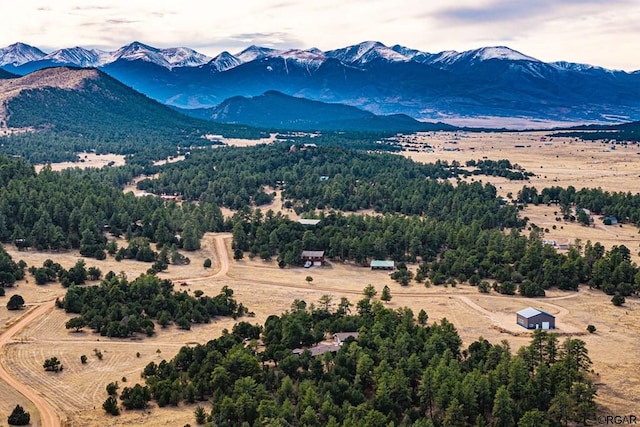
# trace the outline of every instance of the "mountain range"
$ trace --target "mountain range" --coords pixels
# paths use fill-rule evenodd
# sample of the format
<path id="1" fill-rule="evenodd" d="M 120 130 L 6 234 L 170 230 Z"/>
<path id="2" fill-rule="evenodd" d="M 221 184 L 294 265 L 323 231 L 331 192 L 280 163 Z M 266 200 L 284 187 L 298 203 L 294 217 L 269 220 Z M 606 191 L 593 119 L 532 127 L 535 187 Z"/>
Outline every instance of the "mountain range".
<path id="1" fill-rule="evenodd" d="M 255 97 L 271 91 L 311 100 L 351 105 L 379 115 L 404 114 L 419 120 L 435 120 L 454 123 L 458 120 L 485 119 L 490 123 L 505 118 L 518 118 L 531 123 L 613 123 L 640 119 L 640 71 L 628 72 L 566 62 L 544 62 L 506 47 L 488 47 L 462 52 L 449 51 L 430 53 L 397 45 L 389 47 L 374 40 L 335 50 L 304 49 L 277 50 L 266 47 L 251 46 L 236 54 L 223 52 L 215 57 L 209 57 L 188 48 L 161 49 L 135 42 L 110 53 L 78 47 L 47 53 L 26 44 L 19 43 L 0 49 L 0 67 L 9 72 L 23 75 L 39 69 L 56 66 L 96 67 L 129 86 L 165 104 L 183 108 L 215 107 L 232 97 Z"/>

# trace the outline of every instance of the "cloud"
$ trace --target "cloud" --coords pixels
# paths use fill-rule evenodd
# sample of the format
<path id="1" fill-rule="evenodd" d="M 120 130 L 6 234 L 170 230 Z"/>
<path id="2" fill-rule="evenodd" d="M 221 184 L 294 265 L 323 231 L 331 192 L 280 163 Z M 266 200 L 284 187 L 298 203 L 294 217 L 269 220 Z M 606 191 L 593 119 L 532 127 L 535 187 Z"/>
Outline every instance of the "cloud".
<path id="1" fill-rule="evenodd" d="M 79 11 L 101 11 L 115 9 L 113 8 L 115 7 L 106 5 L 102 6 L 98 5 L 90 5 L 86 6 L 82 5 L 84 6 L 76 6 L 72 7 L 72 10 Z"/>
<path id="2" fill-rule="evenodd" d="M 563 13 L 570 12 L 575 13 L 578 8 L 577 16 L 583 14 L 589 6 L 607 7 L 630 4 L 629 0 L 501 0 L 497 0 L 482 6 L 467 6 L 446 8 L 429 15 L 451 23 L 469 23 L 474 25 L 488 23 L 493 23 L 517 20 L 524 20 L 532 22 L 537 18 L 548 19 Z"/>
<path id="3" fill-rule="evenodd" d="M 121 19 L 108 19 L 105 21 L 103 21 L 107 24 L 113 24 L 117 25 L 126 24 L 138 23 L 142 21 L 138 20 L 122 19 Z"/>

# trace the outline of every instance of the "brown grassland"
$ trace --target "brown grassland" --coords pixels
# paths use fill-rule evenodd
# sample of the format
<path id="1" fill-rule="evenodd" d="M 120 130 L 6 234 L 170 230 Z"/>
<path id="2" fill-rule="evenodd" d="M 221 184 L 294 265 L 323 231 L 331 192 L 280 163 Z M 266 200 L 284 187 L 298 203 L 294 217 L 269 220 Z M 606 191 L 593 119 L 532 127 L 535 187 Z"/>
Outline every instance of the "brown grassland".
<path id="1" fill-rule="evenodd" d="M 533 299 L 478 293 L 476 289 L 464 283 L 455 287 L 429 286 L 413 283 L 405 288 L 393 282 L 385 272 L 374 272 L 356 265 L 329 262 L 325 267 L 279 269 L 275 261 L 248 260 L 234 261 L 230 258 L 231 235 L 227 234 L 206 234 L 199 251 L 188 254 L 192 263 L 187 266 L 171 266 L 159 276 L 179 282 L 188 281 L 187 291 L 203 290 L 208 295 L 217 294 L 222 286 L 227 285 L 234 290 L 234 297 L 255 313 L 255 317 L 241 320 L 262 324 L 267 317 L 287 310 L 295 298 L 313 303 L 327 293 L 336 302 L 344 296 L 354 303 L 361 298 L 363 288 L 371 283 L 380 292 L 385 284 L 391 288 L 392 300 L 386 305 L 393 308 L 408 306 L 416 313 L 423 308 L 429 313 L 429 323 L 445 318 L 455 324 L 466 346 L 481 336 L 492 342 L 508 341 L 513 351 L 529 342 L 529 333 L 515 324 L 515 312 L 530 305 L 557 315 L 558 333 L 564 336 L 578 336 L 587 343 L 598 388 L 599 411 L 603 414 L 628 414 L 640 407 L 640 378 L 637 374 L 636 356 L 640 334 L 640 299 L 628 298 L 624 307 L 614 307 L 602 292 L 581 287 L 579 292 L 549 291 L 546 297 Z M 146 411 L 124 411 L 120 417 L 106 416 L 101 406 L 107 395 L 105 389 L 107 382 L 118 381 L 121 387 L 141 382 L 140 373 L 147 363 L 173 357 L 182 345 L 206 342 L 234 325 L 232 319 L 218 319 L 207 325 L 196 325 L 189 331 L 158 327 L 156 336 L 139 340 L 103 338 L 88 331 L 76 333 L 65 330 L 64 323 L 71 317 L 58 309 L 52 309 L 18 332 L 0 351 L 0 363 L 12 377 L 47 401 L 67 425 L 97 426 L 144 425 L 178 426 L 194 422 L 193 406 L 182 405 L 177 408 L 159 408 L 154 404 Z M 586 143 L 557 138 L 542 143 L 543 133 L 506 133 L 502 134 L 428 134 L 411 138 L 416 146 L 427 143 L 434 147 L 434 153 L 408 152 L 402 153 L 419 161 L 430 162 L 439 159 L 464 161 L 486 157 L 492 160 L 507 159 L 538 175 L 525 184 L 540 189 L 549 186 L 599 187 L 611 191 L 640 192 L 640 159 L 637 146 L 617 147 L 616 151 L 600 143 Z M 630 247 L 636 263 L 640 239 L 636 228 L 630 225 L 585 227 L 555 220 L 554 206 L 529 206 L 521 213 L 534 223 L 549 230 L 544 237 L 564 243 L 599 241 L 609 248 L 617 243 Z M 64 294 L 64 289 L 57 284 L 37 286 L 29 274 L 27 280 L 8 290 L 3 302 L 16 292 L 24 297 L 29 307 L 21 312 L 8 312 L 4 306 L 0 308 L 0 333 L 5 332 L 31 310 Z M 17 402 L 29 410 L 36 425 L 41 422 L 36 407 L 10 385 L 0 379 L 0 420 L 4 420 Z M 29 265 L 39 266 L 49 257 L 69 268 L 79 259 L 79 253 L 43 253 L 24 251 L 8 246 L 7 250 L 16 261 L 22 259 Z M 118 263 L 109 258 L 103 261 L 86 259 L 87 266 L 97 265 L 102 271 L 124 272 L 131 280 L 147 270 L 148 264 L 125 260 Z M 524 183 L 484 177 L 474 177 L 494 183 L 503 197 L 509 192 L 515 195 Z M 57 356 L 64 364 L 64 371 L 56 374 L 43 371 L 42 364 L 45 358 Z M 214 262 L 211 269 L 203 269 L 203 262 L 209 256 Z M 594 335 L 586 332 L 588 323 L 598 327 Z M 87 365 L 79 363 L 82 354 L 89 356 Z M 443 151 L 444 146 L 458 147 L 461 151 Z M 95 357 L 94 348 L 104 354 L 102 361 Z M 269 208 L 282 209 L 279 199 Z M 314 279 L 310 284 L 304 280 L 308 274 Z"/>

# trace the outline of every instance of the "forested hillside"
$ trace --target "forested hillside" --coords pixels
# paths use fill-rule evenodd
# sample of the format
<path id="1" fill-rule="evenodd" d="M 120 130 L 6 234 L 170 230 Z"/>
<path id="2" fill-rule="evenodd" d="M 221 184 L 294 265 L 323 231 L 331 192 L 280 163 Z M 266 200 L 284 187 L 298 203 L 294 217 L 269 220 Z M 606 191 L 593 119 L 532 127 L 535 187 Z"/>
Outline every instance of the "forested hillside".
<path id="1" fill-rule="evenodd" d="M 206 134 L 222 134 L 229 137 L 259 138 L 260 134 L 258 130 L 240 126 L 223 125 L 187 117 L 139 93 L 97 70 L 58 69 L 42 70 L 16 80 L 15 86 L 24 85 L 20 92 L 6 101 L 7 127 L 34 128 L 37 132 L 23 133 L 2 138 L 3 152 L 7 154 L 19 154 L 33 162 L 76 160 L 76 153 L 94 150 L 99 153 L 114 153 L 132 156 L 131 160 L 139 163 L 149 160 L 165 158 L 178 152 L 180 147 L 186 151 L 192 146 L 206 146 L 212 143 L 201 137 Z M 55 78 L 52 73 L 58 73 L 60 79 L 69 79 L 74 74 L 82 74 L 73 78 L 81 78 L 79 86 L 72 88 L 52 86 L 49 82 Z"/>
<path id="2" fill-rule="evenodd" d="M 557 335 L 537 330 L 529 345 L 512 354 L 507 343 L 493 344 L 481 338 L 464 349 L 453 325 L 447 321 L 426 325 L 426 312 L 420 314 L 418 323 L 408 308 L 392 310 L 366 297 L 355 305 L 356 314 L 349 314 L 353 305 L 344 298 L 337 307 L 326 297 L 313 309 L 301 300 L 294 301 L 289 312 L 268 317 L 263 329 L 243 322 L 236 325 L 231 333 L 197 347 L 183 347 L 171 361 L 151 362 L 143 371 L 146 386 L 125 387 L 120 397 L 125 408 L 144 407 L 151 398 L 161 406 L 198 401 L 205 407 L 195 412 L 197 422 L 221 426 L 272 425 L 385 427 L 391 425 L 422 426 L 523 426 L 540 427 L 577 422 L 582 425 L 595 414 L 595 389 L 589 374 L 591 362 L 584 341 L 568 338 L 561 343 Z M 357 339 L 350 338 L 336 351 L 313 356 L 307 350 L 300 355 L 292 354 L 292 348 L 312 345 L 331 333 L 358 330 Z M 109 396 L 103 407 L 113 409 L 114 398 Z M 265 345 L 258 350 L 254 343 L 259 336 Z"/>

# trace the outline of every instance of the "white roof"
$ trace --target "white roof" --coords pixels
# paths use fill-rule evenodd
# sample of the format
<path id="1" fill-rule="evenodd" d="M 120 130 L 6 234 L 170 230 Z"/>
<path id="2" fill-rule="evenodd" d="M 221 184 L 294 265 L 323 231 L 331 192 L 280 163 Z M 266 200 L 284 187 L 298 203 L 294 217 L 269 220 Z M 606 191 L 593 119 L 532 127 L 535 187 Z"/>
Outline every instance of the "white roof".
<path id="1" fill-rule="evenodd" d="M 531 307 L 529 307 L 524 309 L 517 312 L 517 314 L 526 318 L 530 318 L 537 315 L 542 313 L 541 311 Z"/>
<path id="2" fill-rule="evenodd" d="M 299 219 L 298 222 L 303 225 L 316 225 L 322 220 L 318 219 Z"/>

